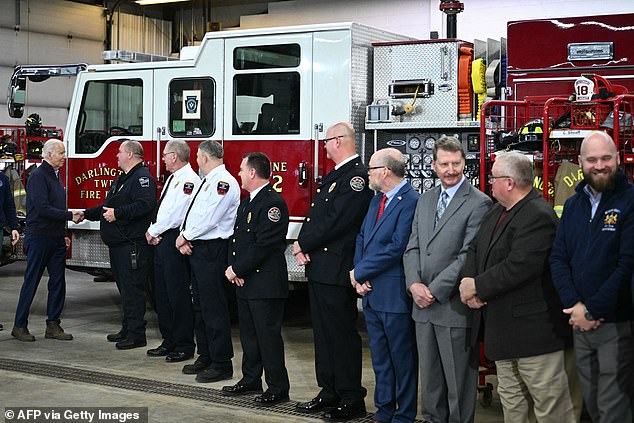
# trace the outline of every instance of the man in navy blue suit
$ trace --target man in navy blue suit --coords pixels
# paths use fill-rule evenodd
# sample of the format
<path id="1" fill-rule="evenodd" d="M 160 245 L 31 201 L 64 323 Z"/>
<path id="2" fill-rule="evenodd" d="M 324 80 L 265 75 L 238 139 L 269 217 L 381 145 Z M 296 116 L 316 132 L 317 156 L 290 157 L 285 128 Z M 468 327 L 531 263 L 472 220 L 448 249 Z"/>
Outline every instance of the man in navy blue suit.
<path id="1" fill-rule="evenodd" d="M 406 164 L 402 154 L 397 149 L 387 148 L 376 152 L 370 159 L 368 170 L 370 187 L 377 192 L 371 202 L 356 241 L 354 269 L 349 272 L 352 285 L 363 298 L 363 306 L 376 382 L 374 399 L 377 409 L 374 422 L 410 423 L 415 420 L 417 409 L 417 364 L 416 343 L 413 322 L 411 318 L 411 301 L 406 290 L 402 257 L 408 242 L 413 217 L 419 195 L 404 178 Z"/>

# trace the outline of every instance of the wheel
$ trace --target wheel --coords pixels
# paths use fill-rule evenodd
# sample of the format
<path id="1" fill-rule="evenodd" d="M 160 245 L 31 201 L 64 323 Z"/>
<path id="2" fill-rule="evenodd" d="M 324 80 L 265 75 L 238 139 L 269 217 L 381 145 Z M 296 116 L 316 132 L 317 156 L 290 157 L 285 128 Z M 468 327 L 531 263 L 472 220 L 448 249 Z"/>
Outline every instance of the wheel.
<path id="1" fill-rule="evenodd" d="M 485 383 L 487 384 L 483 387 L 478 389 L 482 392 L 482 397 L 480 398 L 480 402 L 483 407 L 489 407 L 492 403 L 492 399 L 493 385 L 490 383 Z"/>

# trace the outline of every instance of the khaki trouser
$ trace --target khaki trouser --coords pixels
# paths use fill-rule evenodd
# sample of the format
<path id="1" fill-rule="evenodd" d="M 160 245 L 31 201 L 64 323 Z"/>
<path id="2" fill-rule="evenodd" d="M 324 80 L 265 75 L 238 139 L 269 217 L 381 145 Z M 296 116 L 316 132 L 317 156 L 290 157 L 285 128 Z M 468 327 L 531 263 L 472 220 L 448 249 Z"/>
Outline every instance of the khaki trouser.
<path id="1" fill-rule="evenodd" d="M 527 423 L 534 419 L 529 418 L 532 414 L 537 422 L 572 423 L 576 421 L 569 389 L 568 378 L 565 371 L 564 350 L 525 358 L 502 360 L 496 361 L 498 384 L 498 391 L 503 407 L 505 423 Z"/>

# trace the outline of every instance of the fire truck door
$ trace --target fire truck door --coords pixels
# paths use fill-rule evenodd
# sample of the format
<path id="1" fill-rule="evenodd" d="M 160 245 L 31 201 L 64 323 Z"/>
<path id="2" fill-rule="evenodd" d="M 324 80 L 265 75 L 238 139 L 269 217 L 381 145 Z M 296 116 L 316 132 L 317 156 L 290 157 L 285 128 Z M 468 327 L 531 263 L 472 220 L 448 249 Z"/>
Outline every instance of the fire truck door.
<path id="1" fill-rule="evenodd" d="M 112 182 L 119 172 L 116 155 L 120 144 L 118 140 L 124 138 L 140 141 L 143 145 L 145 162 L 153 173 L 156 169 L 156 147 L 153 141 L 153 74 L 151 70 L 128 70 L 124 71 L 106 71 L 84 72 L 79 75 L 71 103 L 69 118 L 65 135 L 68 155 L 67 170 L 68 208 L 87 208 L 101 204 Z"/>
<path id="2" fill-rule="evenodd" d="M 351 49 L 351 36 L 350 31 L 344 30 L 319 32 L 314 34 L 313 47 L 313 59 L 315 64 L 313 72 L 313 85 L 312 89 L 313 95 L 312 113 L 313 126 L 316 131 L 315 139 L 323 139 L 327 128 L 334 123 L 350 119 L 352 105 L 349 97 L 354 84 L 350 72 L 351 63 L 349 58 Z M 314 149 L 314 167 L 313 180 L 318 183 L 334 167 L 334 163 L 327 159 L 323 143 L 315 142 Z"/>
<path id="3" fill-rule="evenodd" d="M 166 142 L 175 139 L 185 140 L 190 145 L 190 164 L 197 170 L 196 157 L 198 144 L 207 139 L 212 139 L 222 143 L 223 135 L 222 119 L 223 113 L 223 63 L 216 59 L 222 55 L 223 40 L 208 40 L 200 57 L 195 66 L 192 59 L 192 66 L 159 68 L 154 71 L 154 139 L 157 145 L 158 179 L 164 181 L 169 176 L 161 160 L 161 155 Z"/>
<path id="4" fill-rule="evenodd" d="M 312 54 L 312 32 L 291 34 L 279 34 L 227 39 L 225 46 L 225 92 L 224 133 L 225 163 L 229 171 L 237 175 L 242 157 L 245 153 L 259 151 L 264 153 L 272 160 L 271 184 L 284 198 L 289 208 L 291 222 L 288 234 L 289 240 L 297 236 L 301 222 L 309 209 L 312 190 L 313 133 L 311 120 L 312 74 L 313 67 Z"/>

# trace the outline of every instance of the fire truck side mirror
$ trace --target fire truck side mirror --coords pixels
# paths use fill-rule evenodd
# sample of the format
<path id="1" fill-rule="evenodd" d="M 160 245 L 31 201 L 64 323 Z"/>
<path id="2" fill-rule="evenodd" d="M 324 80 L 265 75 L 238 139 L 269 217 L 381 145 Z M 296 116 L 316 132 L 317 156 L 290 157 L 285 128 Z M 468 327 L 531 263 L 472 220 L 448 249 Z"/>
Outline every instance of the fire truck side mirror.
<path id="1" fill-rule="evenodd" d="M 9 93 L 7 101 L 8 109 L 8 113 L 10 117 L 15 118 L 22 118 L 24 111 L 24 107 L 26 100 L 26 79 L 22 78 L 17 78 L 10 87 Z"/>

